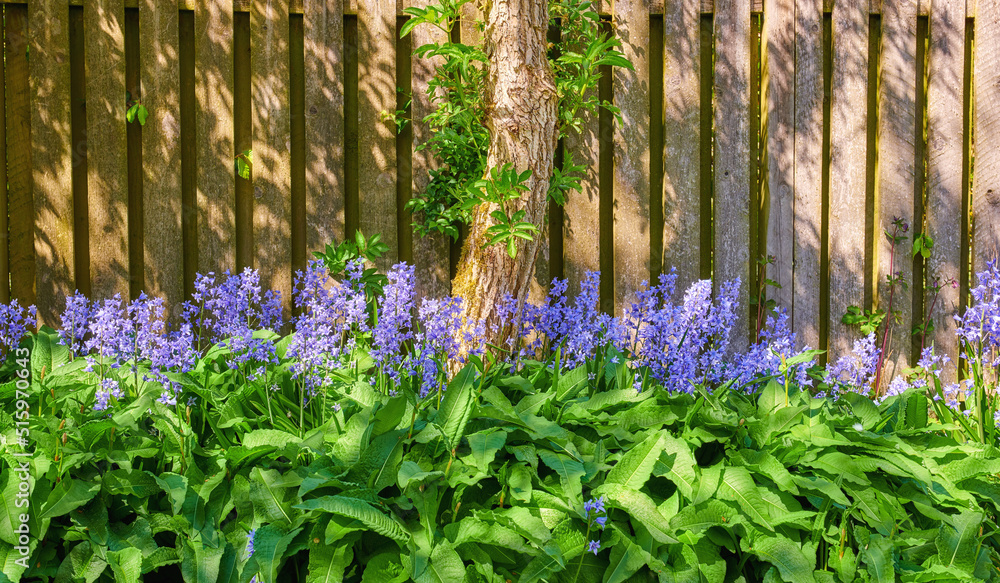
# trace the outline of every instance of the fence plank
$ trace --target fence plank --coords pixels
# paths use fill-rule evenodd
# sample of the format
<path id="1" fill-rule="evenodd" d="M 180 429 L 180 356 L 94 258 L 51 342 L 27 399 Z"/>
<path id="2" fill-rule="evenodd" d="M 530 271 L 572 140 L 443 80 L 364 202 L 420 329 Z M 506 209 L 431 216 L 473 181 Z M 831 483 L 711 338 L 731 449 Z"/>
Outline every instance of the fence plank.
<path id="1" fill-rule="evenodd" d="M 195 61 L 197 114 L 196 123 L 197 155 L 197 194 L 198 268 L 201 273 L 216 272 L 235 269 L 235 200 L 233 90 L 234 86 L 233 34 L 234 26 L 232 3 L 225 0 L 198 0 L 194 11 L 195 25 Z"/>
<path id="2" fill-rule="evenodd" d="M 289 315 L 291 296 L 291 190 L 289 66 L 289 32 L 287 0 L 255 0 L 251 14 L 251 45 L 254 152 L 253 185 L 254 199 L 253 221 L 254 231 L 255 265 L 261 272 L 261 285 L 280 291 L 285 314 Z"/>
<path id="3" fill-rule="evenodd" d="M 663 100 L 664 104 L 663 207 L 664 228 L 663 235 L 663 272 L 667 274 L 672 267 L 677 269 L 677 289 L 685 289 L 699 278 L 701 254 L 700 187 L 700 155 L 703 137 L 700 133 L 700 118 L 703 113 L 700 107 L 700 85 L 701 47 L 699 30 L 700 9 L 698 0 L 685 0 L 665 3 L 664 10 Z"/>
<path id="4" fill-rule="evenodd" d="M 973 274 L 985 269 L 986 262 L 996 258 L 1000 249 L 1000 0 L 978 0 L 975 23 L 974 88 L 974 115 L 975 163 L 972 201 L 973 211 Z"/>
<path id="5" fill-rule="evenodd" d="M 411 106 L 412 132 L 412 196 L 421 196 L 425 194 L 430 178 L 428 171 L 437 168 L 436 160 L 428 149 L 418 150 L 431 136 L 430 127 L 422 120 L 436 109 L 437 105 L 432 102 L 433 95 L 429 93 L 428 85 L 442 59 L 420 58 L 413 54 L 411 58 L 411 85 L 412 99 Z M 436 232 L 421 236 L 414 231 L 413 240 L 413 261 L 415 266 L 417 291 L 421 297 L 433 298 L 447 295 L 450 290 L 449 263 L 450 243 L 447 236 Z M 447 34 L 436 27 L 424 25 L 415 28 L 411 33 L 411 46 L 415 50 L 426 44 L 448 42 Z M 432 0 L 412 0 L 412 7 L 423 8 L 432 4 Z M 423 220 L 418 216 L 415 220 Z"/>
<path id="6" fill-rule="evenodd" d="M 767 163 L 765 167 L 768 217 L 767 222 L 767 255 L 774 257 L 774 263 L 768 266 L 767 276 L 781 287 L 768 289 L 766 296 L 777 301 L 778 305 L 788 310 L 794 320 L 793 270 L 795 230 L 794 220 L 795 116 L 796 95 L 795 73 L 796 69 L 795 38 L 798 33 L 794 0 L 765 0 L 764 37 L 763 43 L 765 47 L 762 85 L 766 92 L 765 122 L 766 142 L 764 146 Z"/>
<path id="7" fill-rule="evenodd" d="M 319 251 L 332 241 L 343 241 L 345 236 L 344 121 L 343 0 L 328 2 L 309 2 L 305 7 L 304 21 L 305 35 L 304 43 L 306 76 L 305 97 L 307 251 Z"/>
<path id="8" fill-rule="evenodd" d="M 650 227 L 649 182 L 649 104 L 648 87 L 649 61 L 648 56 L 649 34 L 648 0 L 618 0 L 613 5 L 616 34 L 622 45 L 622 51 L 634 66 L 634 71 L 619 67 L 614 69 L 613 80 L 614 103 L 621 111 L 622 121 L 614 126 L 614 304 L 616 313 L 621 314 L 634 300 L 634 294 L 644 280 L 648 280 L 650 272 L 649 231 Z"/>
<path id="9" fill-rule="evenodd" d="M 0 115 L 0 275 L 0 302 L 6 303 L 10 301 L 9 260 L 9 225 L 7 163 L 6 101 L 6 94 L 5 90 L 0 90 Z M 6 63 L 0 63 L 0 68 L 2 68 L 6 78 Z M 6 37 L 6 27 L 0 27 L 4 37 Z"/>
<path id="10" fill-rule="evenodd" d="M 396 180 L 395 123 L 386 116 L 396 109 L 395 78 L 395 0 L 358 0 L 358 55 L 359 153 L 359 227 L 368 238 L 378 233 L 390 250 L 375 263 L 383 271 L 397 261 Z"/>
<path id="11" fill-rule="evenodd" d="M 954 363 L 958 363 L 958 349 L 953 316 L 959 309 L 959 288 L 948 283 L 959 281 L 962 258 L 962 235 L 958 228 L 962 223 L 963 193 L 963 150 L 965 142 L 963 112 L 964 56 L 966 5 L 964 0 L 935 0 L 931 8 L 927 101 L 928 113 L 928 180 L 926 218 L 928 233 L 935 243 L 925 269 L 927 285 L 933 287 L 936 281 L 943 284 L 935 301 L 933 289 L 925 297 L 925 304 L 932 309 L 930 313 L 935 331 L 926 338 L 926 345 L 934 344 L 936 353 L 947 355 Z M 955 368 L 947 368 L 944 382 L 954 382 Z"/>
<path id="12" fill-rule="evenodd" d="M 840 322 L 849 305 L 862 306 L 864 301 L 865 222 L 860 218 L 865 216 L 867 138 L 868 0 L 846 0 L 836 6 L 833 15 L 833 74 L 832 78 L 829 242 L 830 305 L 829 310 L 829 362 L 851 351 L 853 339 L 857 336 L 853 329 Z"/>
<path id="13" fill-rule="evenodd" d="M 913 284 L 912 236 L 917 230 L 914 224 L 914 202 L 916 183 L 915 151 L 916 99 L 917 0 L 892 0 L 884 3 L 882 27 L 878 131 L 878 208 L 874 234 L 877 241 L 877 305 L 882 309 L 889 310 L 889 288 L 886 277 L 897 272 L 907 284 Z M 884 378 L 890 379 L 909 365 L 912 347 L 911 332 L 913 325 L 913 287 L 897 286 L 892 295 L 892 311 L 900 313 L 900 320 L 893 323 L 885 360 L 887 368 Z M 904 240 L 897 244 L 893 262 L 890 266 L 891 242 L 882 230 L 892 231 L 891 222 L 898 217 L 911 227 Z"/>
<path id="14" fill-rule="evenodd" d="M 563 240 L 564 274 L 568 281 L 568 289 L 575 292 L 583 281 L 587 272 L 600 272 L 600 188 L 599 175 L 600 129 L 598 112 L 583 114 L 580 134 L 570 133 L 564 140 L 565 156 L 571 156 L 574 164 L 584 166 L 584 174 L 581 180 L 581 192 L 570 192 L 563 208 Z M 589 94 L 596 94 L 598 89 L 594 88 Z"/>
<path id="15" fill-rule="evenodd" d="M 139 7 L 140 24 L 141 100 L 149 114 L 142 136 L 143 211 L 145 288 L 148 293 L 165 298 L 169 306 L 178 305 L 184 298 L 181 174 L 179 170 L 181 157 L 180 122 L 180 65 L 178 12 L 175 1 L 143 0 Z"/>
<path id="16" fill-rule="evenodd" d="M 128 294 L 127 174 L 125 109 L 124 5 L 122 0 L 95 0 L 84 7 L 86 58 L 87 147 L 88 155 L 88 203 L 92 292 L 97 299 L 119 293 L 126 298 Z"/>
<path id="17" fill-rule="evenodd" d="M 69 12 L 65 3 L 55 0 L 41 0 L 28 5 L 28 22 L 46 23 L 30 35 L 30 92 L 34 97 L 34 105 L 31 109 L 32 147 L 32 186 L 35 212 L 34 225 L 35 233 L 34 240 L 36 269 L 36 304 L 40 323 L 56 327 L 67 294 L 73 293 L 74 238 L 72 186 L 72 159 L 70 108 Z"/>
<path id="18" fill-rule="evenodd" d="M 820 347 L 820 304 L 823 197 L 822 189 L 823 117 L 824 82 L 823 77 L 823 23 L 822 0 L 799 0 L 795 5 L 796 34 L 795 39 L 795 163 L 793 189 L 795 194 L 794 213 L 793 328 L 797 334 L 799 346 Z"/>
<path id="19" fill-rule="evenodd" d="M 742 350 L 747 344 L 749 332 L 748 322 L 749 250 L 749 193 L 750 183 L 749 166 L 750 32 L 750 3 L 738 0 L 717 0 L 714 27 L 716 57 L 714 69 L 715 103 L 714 119 L 715 127 L 714 158 L 714 284 L 717 293 L 722 283 L 739 278 L 741 283 L 738 299 L 738 318 L 730 337 L 732 350 Z"/>
<path id="20" fill-rule="evenodd" d="M 32 193 L 31 111 L 30 107 L 29 66 L 27 54 L 29 33 L 26 7 L 20 6 L 5 6 L 4 17 L 6 26 L 4 42 L 4 55 L 6 66 L 5 91 L 8 205 L 9 215 L 17 219 L 8 223 L 9 242 L 10 296 L 19 300 L 22 306 L 35 304 L 35 263 L 33 237 L 34 221 L 27 217 L 34 217 Z"/>

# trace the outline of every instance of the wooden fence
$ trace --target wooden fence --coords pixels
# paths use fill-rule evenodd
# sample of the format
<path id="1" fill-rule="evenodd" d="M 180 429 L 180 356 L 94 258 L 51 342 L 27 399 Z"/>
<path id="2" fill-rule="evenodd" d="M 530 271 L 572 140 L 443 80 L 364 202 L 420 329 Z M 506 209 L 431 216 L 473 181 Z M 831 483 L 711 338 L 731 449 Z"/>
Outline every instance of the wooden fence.
<path id="1" fill-rule="evenodd" d="M 583 192 L 552 212 L 539 278 L 568 277 L 574 285 L 586 270 L 601 270 L 603 309 L 620 309 L 641 282 L 676 267 L 682 287 L 698 278 L 742 278 L 740 342 L 751 334 L 756 313 L 749 301 L 760 281 L 755 258 L 774 255 L 766 276 L 782 285 L 768 293 L 789 310 L 801 342 L 841 354 L 858 334 L 838 322 L 849 305 L 886 307 L 890 249 L 881 231 L 895 215 L 907 219 L 910 239 L 896 249 L 896 268 L 911 285 L 892 299 L 902 318 L 891 340 L 902 361 L 911 360 L 916 346 L 909 333 L 932 303 L 923 286 L 937 276 L 959 284 L 942 290 L 933 313 L 937 345 L 955 356 L 952 314 L 965 300 L 971 277 L 995 252 L 1000 232 L 1000 0 L 882 0 L 837 0 L 835 5 L 818 0 L 619 0 L 598 5 L 636 69 L 605 75 L 597 93 L 622 109 L 622 125 L 605 113 L 587 120 L 582 135 L 564 140 L 563 149 L 588 167 Z M 0 258 L 0 296 L 38 304 L 40 321 L 55 324 L 66 293 L 137 295 L 142 288 L 177 302 L 190 292 L 195 273 L 257 266 L 265 283 L 290 296 L 293 269 L 304 267 L 310 252 L 357 229 L 380 234 L 391 250 L 384 263 L 414 261 L 424 293 L 445 294 L 460 249 L 443 237 L 415 237 L 402 204 L 425 187 L 432 160 L 416 147 L 429 136 L 421 120 L 432 108 L 425 90 L 433 65 L 411 56 L 415 47 L 435 39 L 435 31 L 421 28 L 400 40 L 404 1 L 421 6 L 430 0 L 156 0 L 32 0 L 3 4 L 4 68 L 0 196 L 7 207 Z M 927 232 L 936 243 L 928 260 L 910 258 L 913 236 Z M 384 113 L 404 108 L 412 93 L 411 123 L 399 135 Z M 254 153 L 252 181 L 236 176 L 233 159 L 248 148 Z M 144 127 L 126 121 L 127 98 L 143 103 L 150 115 Z M 472 7 L 458 34 L 466 42 L 478 36 Z"/>

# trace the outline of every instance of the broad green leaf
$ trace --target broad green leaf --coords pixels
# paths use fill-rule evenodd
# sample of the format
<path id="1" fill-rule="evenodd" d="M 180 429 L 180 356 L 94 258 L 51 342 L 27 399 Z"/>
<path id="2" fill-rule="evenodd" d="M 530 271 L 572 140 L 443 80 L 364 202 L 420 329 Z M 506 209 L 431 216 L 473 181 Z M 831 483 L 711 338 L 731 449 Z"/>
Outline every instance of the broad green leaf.
<path id="1" fill-rule="evenodd" d="M 668 544 L 677 542 L 669 520 L 660 513 L 654 501 L 645 493 L 629 489 L 616 485 L 600 487 L 596 492 L 607 496 L 609 505 L 623 510 L 629 515 L 631 519 L 639 523 L 648 530 L 653 539 L 662 544 Z"/>
<path id="2" fill-rule="evenodd" d="M 527 502 L 531 499 L 532 487 L 532 474 L 528 467 L 521 463 L 518 463 L 511 467 L 508 482 L 511 497 L 522 502 Z"/>
<path id="3" fill-rule="evenodd" d="M 41 381 L 43 372 L 47 378 L 58 367 L 69 362 L 70 353 L 68 347 L 59 343 L 59 336 L 57 332 L 48 326 L 43 326 L 33 338 L 30 361 L 31 377 L 33 381 Z"/>
<path id="4" fill-rule="evenodd" d="M 300 532 L 302 528 L 297 528 L 287 532 L 283 527 L 275 525 L 266 525 L 257 529 L 254 538 L 254 553 L 247 566 L 256 565 L 257 580 L 263 583 L 275 583 L 277 576 L 286 557 L 285 554 L 289 544 L 296 535 Z"/>
<path id="5" fill-rule="evenodd" d="M 293 525 L 293 515 L 292 506 L 297 499 L 297 484 L 286 483 L 283 476 L 278 470 L 256 467 L 250 472 L 249 491 L 249 498 L 253 505 L 255 520 L 259 523 L 283 522 L 288 526 Z"/>
<path id="6" fill-rule="evenodd" d="M 56 485 L 55 489 L 51 491 L 45 503 L 42 507 L 39 516 L 42 520 L 61 516 L 87 503 L 100 491 L 100 482 L 87 482 L 80 480 L 67 479 Z"/>
<path id="7" fill-rule="evenodd" d="M 862 556 L 866 564 L 868 573 L 874 583 L 895 583 L 896 575 L 893 559 L 893 541 L 878 534 L 873 534 L 866 547 L 862 551 Z"/>
<path id="8" fill-rule="evenodd" d="M 935 542 L 941 564 L 947 567 L 954 566 L 970 574 L 975 568 L 978 551 L 978 532 L 983 520 L 983 513 L 976 511 L 966 511 L 951 517 L 951 524 L 942 524 Z"/>
<path id="9" fill-rule="evenodd" d="M 359 520 L 373 530 L 385 536 L 404 543 L 410 539 L 410 535 L 403 528 L 400 524 L 368 503 L 358 499 L 336 495 L 307 500 L 296 505 L 295 508 L 308 511 L 317 510 L 336 514 Z"/>
<path id="10" fill-rule="evenodd" d="M 449 384 L 437 414 L 436 423 L 441 429 L 450 449 L 457 448 L 472 414 L 475 404 L 475 398 L 473 393 L 476 371 L 475 367 L 469 364 L 456 375 Z"/>
<path id="11" fill-rule="evenodd" d="M 610 471 L 605 482 L 607 484 L 617 484 L 630 489 L 637 490 L 643 487 L 648 480 L 658 459 L 663 451 L 662 442 L 662 433 L 654 432 L 641 442 L 632 447 Z"/>
<path id="12" fill-rule="evenodd" d="M 400 562 L 400 556 L 398 552 L 387 552 L 378 554 L 373 557 L 365 563 L 362 579 L 362 583 L 403 583 L 408 580 L 408 575 Z"/>
<path id="13" fill-rule="evenodd" d="M 697 465 L 687 442 L 674 436 L 662 434 L 663 449 L 653 467 L 653 474 L 657 476 L 665 476 L 673 482 L 681 493 L 688 499 L 692 498 L 697 477 L 696 469 Z"/>
<path id="14" fill-rule="evenodd" d="M 735 501 L 746 514 L 754 521 L 770 531 L 774 530 L 768 518 L 769 513 L 766 504 L 762 498 L 758 488 L 747 470 L 741 467 L 728 467 L 723 471 L 722 482 L 718 491 L 720 498 Z"/>
<path id="15" fill-rule="evenodd" d="M 284 431 L 269 429 L 259 429 L 247 433 L 243 438 L 242 445 L 249 449 L 262 446 L 271 446 L 277 449 L 281 449 L 289 444 L 302 442 L 299 437 Z"/>
<path id="16" fill-rule="evenodd" d="M 813 573 L 816 564 L 815 557 L 809 558 L 799 545 L 784 537 L 758 536 L 752 542 L 748 539 L 743 541 L 747 551 L 752 553 L 776 567 L 784 580 L 793 583 L 811 583 L 815 581 Z"/>
<path id="17" fill-rule="evenodd" d="M 59 567 L 55 581 L 67 581 L 82 580 L 88 583 L 92 583 L 98 579 L 105 570 L 108 564 L 95 553 L 89 541 L 83 541 L 74 545 Z M 12 579 L 16 581 L 20 578 L 19 574 Z M 5 568 L 4 572 L 10 575 L 10 571 Z"/>
<path id="18" fill-rule="evenodd" d="M 451 545 L 443 541 L 437 543 L 431 553 L 429 563 L 422 573 L 415 575 L 413 579 L 416 583 L 455 583 L 464 580 L 466 568 L 461 558 Z"/>
<path id="19" fill-rule="evenodd" d="M 715 496 L 721 482 L 723 464 L 720 463 L 706 468 L 700 468 L 699 472 L 700 474 L 695 486 L 691 500 L 692 504 L 698 504 Z"/>
<path id="20" fill-rule="evenodd" d="M 507 434 L 504 430 L 493 429 L 476 433 L 468 436 L 468 439 L 471 450 L 471 455 L 463 459 L 484 473 L 489 473 L 489 465 L 494 461 L 497 452 L 502 449 L 506 441 Z"/>
<path id="21" fill-rule="evenodd" d="M 329 545 L 319 538 L 312 538 L 309 543 L 309 560 L 306 583 L 339 583 L 343 580 L 345 572 L 353 560 L 353 540 L 345 544 Z"/>
<path id="22" fill-rule="evenodd" d="M 582 464 L 566 455 L 556 453 L 543 449 L 538 451 L 538 455 L 542 462 L 558 473 L 565 496 L 571 500 L 574 505 L 578 503 L 582 506 L 582 488 L 581 479 L 586 473 Z"/>
<path id="23" fill-rule="evenodd" d="M 116 583 L 138 583 L 141 574 L 142 560 L 142 553 L 138 548 L 130 547 L 117 551 L 112 551 L 107 553 L 109 563 L 115 576 Z"/>
<path id="24" fill-rule="evenodd" d="M 406 434 L 404 429 L 383 434 L 375 437 L 362 453 L 359 459 L 352 467 L 348 475 L 347 481 L 362 483 L 366 483 L 377 492 L 395 482 L 402 456 L 403 445 L 402 441 Z"/>
<path id="25" fill-rule="evenodd" d="M 728 527 L 743 521 L 742 516 L 735 507 L 724 501 L 716 499 L 710 499 L 698 505 L 685 505 L 670 521 L 671 529 L 682 530 L 688 530 L 696 533 L 700 533 L 713 526 L 719 526 Z"/>
<path id="26" fill-rule="evenodd" d="M 221 560 L 226 547 L 212 548 L 205 546 L 202 542 L 186 538 L 178 542 L 181 549 L 181 574 L 185 583 L 213 583 L 218 582 Z"/>
<path id="27" fill-rule="evenodd" d="M 653 560 L 649 553 L 634 542 L 631 535 L 624 535 L 619 537 L 617 542 L 611 548 L 610 563 L 604 574 L 602 583 L 622 583 L 638 571 L 642 567 L 650 564 Z"/>

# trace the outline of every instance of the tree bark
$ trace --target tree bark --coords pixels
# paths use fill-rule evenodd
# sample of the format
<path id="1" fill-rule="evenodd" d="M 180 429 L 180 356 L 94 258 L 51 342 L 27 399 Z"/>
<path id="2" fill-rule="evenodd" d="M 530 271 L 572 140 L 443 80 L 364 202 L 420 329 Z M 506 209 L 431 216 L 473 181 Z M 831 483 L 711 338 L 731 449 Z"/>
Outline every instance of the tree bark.
<path id="1" fill-rule="evenodd" d="M 511 215 L 521 209 L 526 211 L 525 219 L 539 228 L 532 241 L 518 240 L 517 258 L 510 258 L 504 245 L 483 246 L 488 240 L 486 232 L 494 223 L 490 215 L 497 207 L 491 204 L 481 204 L 475 208 L 452 289 L 453 294 L 462 298 L 465 317 L 486 323 L 487 341 L 500 345 L 512 327 L 498 321 L 497 307 L 507 293 L 516 300 L 519 315 L 527 297 L 539 250 L 547 206 L 547 196 L 558 138 L 557 123 L 557 96 L 553 74 L 547 56 L 548 0 L 487 0 L 485 7 L 486 20 L 484 49 L 488 62 L 485 99 L 487 115 L 486 125 L 490 133 L 488 168 L 499 168 L 510 163 L 519 173 L 530 168 L 531 176 L 526 184 L 528 188 L 508 211 Z"/>

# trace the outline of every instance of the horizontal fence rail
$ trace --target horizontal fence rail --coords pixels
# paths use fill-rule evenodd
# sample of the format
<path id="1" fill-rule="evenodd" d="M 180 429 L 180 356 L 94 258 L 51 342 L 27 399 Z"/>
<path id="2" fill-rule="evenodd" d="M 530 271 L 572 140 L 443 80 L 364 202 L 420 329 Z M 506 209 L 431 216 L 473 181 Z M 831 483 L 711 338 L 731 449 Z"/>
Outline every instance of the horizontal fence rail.
<path id="1" fill-rule="evenodd" d="M 860 334 L 839 321 L 849 306 L 888 307 L 887 275 L 897 271 L 910 285 L 892 295 L 893 310 L 901 313 L 890 340 L 897 368 L 914 362 L 923 341 L 957 358 L 952 314 L 966 304 L 974 273 L 996 254 L 1000 226 L 1000 0 L 837 0 L 621 0 L 598 3 L 607 31 L 619 38 L 636 71 L 605 71 L 596 93 L 621 109 L 622 124 L 603 111 L 584 120 L 582 132 L 561 142 L 560 153 L 587 167 L 581 191 L 550 211 L 546 249 L 538 264 L 537 298 L 551 277 L 567 277 L 573 291 L 588 270 L 602 271 L 601 308 L 619 313 L 642 284 L 676 268 L 681 289 L 699 278 L 743 281 L 736 345 L 751 341 L 758 325 L 758 290 L 788 310 L 799 343 L 843 355 Z M 304 267 L 312 252 L 355 232 L 380 233 L 391 249 L 380 266 L 403 260 L 416 264 L 421 294 L 447 294 L 461 248 L 444 236 L 416 236 L 404 204 L 426 187 L 434 161 L 420 147 L 430 136 L 422 119 L 434 108 L 426 91 L 434 65 L 412 54 L 421 44 L 438 41 L 437 31 L 418 29 L 399 39 L 405 6 L 425 6 L 430 0 L 32 0 L 27 3 L 3 2 L 3 99 L 0 200 L 7 210 L 0 233 L 0 299 L 37 304 L 40 322 L 56 325 L 66 294 L 137 296 L 142 289 L 177 303 L 193 290 L 194 274 L 257 267 L 264 284 L 281 291 L 289 310 L 293 271 Z M 896 216 L 910 229 L 892 256 L 884 230 Z M 479 38 L 471 5 L 457 33 L 465 43 Z M 150 112 L 144 126 L 126 121 L 127 107 L 139 102 Z M 254 158 L 250 180 L 238 176 L 235 160 L 248 149 Z M 929 257 L 913 256 L 913 241 L 923 234 L 935 240 Z M 399 110 L 412 120 L 400 133 L 386 114 Z M 911 334 L 929 312 L 935 327 L 926 337 Z M 950 282 L 934 295 L 933 281 Z M 757 259 L 773 256 L 765 271 Z"/>

